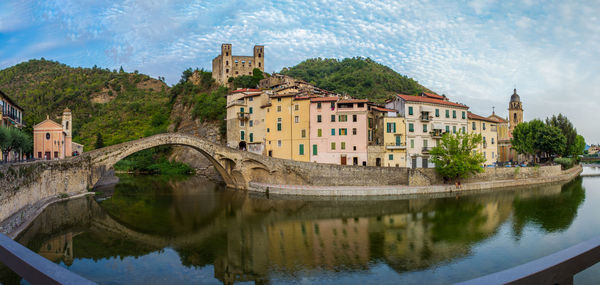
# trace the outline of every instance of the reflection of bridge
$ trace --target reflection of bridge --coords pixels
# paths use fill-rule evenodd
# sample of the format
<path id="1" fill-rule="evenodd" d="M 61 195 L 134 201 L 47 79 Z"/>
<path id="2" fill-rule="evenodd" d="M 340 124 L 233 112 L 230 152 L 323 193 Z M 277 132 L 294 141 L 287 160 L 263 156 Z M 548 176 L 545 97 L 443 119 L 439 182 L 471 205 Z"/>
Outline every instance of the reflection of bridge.
<path id="1" fill-rule="evenodd" d="M 390 168 L 320 164 L 279 159 L 230 148 L 197 137 L 175 133 L 161 134 L 92 151 L 82 155 L 82 157 L 90 157 L 93 170 L 92 180 L 93 184 L 118 161 L 132 154 L 142 150 L 163 145 L 178 145 L 190 147 L 202 153 L 214 166 L 229 187 L 246 190 L 250 181 L 280 184 L 338 185 L 393 185 L 406 184 L 408 169 L 404 168 Z"/>

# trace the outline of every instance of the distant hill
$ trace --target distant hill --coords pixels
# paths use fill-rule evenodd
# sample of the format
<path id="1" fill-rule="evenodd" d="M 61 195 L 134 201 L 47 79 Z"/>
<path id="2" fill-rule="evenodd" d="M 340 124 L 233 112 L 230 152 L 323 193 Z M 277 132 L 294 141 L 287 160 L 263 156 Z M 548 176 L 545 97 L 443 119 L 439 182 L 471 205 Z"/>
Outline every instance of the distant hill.
<path id="1" fill-rule="evenodd" d="M 341 60 L 335 59 L 324 59 L 318 58 L 306 60 L 293 67 L 284 68 L 280 73 L 301 79 L 319 87 L 327 90 L 345 94 L 358 98 L 367 98 L 373 101 L 380 103 L 398 93 L 409 94 L 417 94 L 417 93 L 430 90 L 423 86 L 413 79 L 398 73 L 388 67 L 378 63 L 368 58 L 355 57 Z"/>
<path id="2" fill-rule="evenodd" d="M 25 111 L 24 120 L 30 132 L 32 126 L 45 119 L 47 114 L 56 121 L 66 107 L 73 111 L 73 141 L 85 144 L 85 150 L 93 149 L 97 133 L 101 133 L 105 144 L 110 145 L 166 131 L 168 125 L 171 108 L 168 86 L 163 82 L 142 74 L 97 68 L 75 68 L 56 62 L 42 59 L 24 62 L 0 71 L 0 89 L 17 102 Z"/>

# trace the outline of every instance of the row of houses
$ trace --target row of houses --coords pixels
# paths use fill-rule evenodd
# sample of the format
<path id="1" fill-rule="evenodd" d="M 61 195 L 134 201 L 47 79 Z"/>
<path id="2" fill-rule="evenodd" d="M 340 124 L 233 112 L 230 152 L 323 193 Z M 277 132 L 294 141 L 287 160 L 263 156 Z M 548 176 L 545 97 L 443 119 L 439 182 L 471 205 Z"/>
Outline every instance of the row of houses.
<path id="1" fill-rule="evenodd" d="M 483 141 L 476 149 L 486 157 L 485 165 L 491 165 L 501 161 L 509 161 L 516 158 L 516 153 L 510 149 L 510 130 L 522 120 L 522 108 L 519 100 L 518 109 L 510 110 L 514 95 L 509 106 L 509 112 L 520 112 L 514 124 L 494 113 L 487 117 L 471 113 L 466 105 L 450 101 L 447 97 L 429 93 L 421 93 L 417 95 L 398 95 L 383 106 L 379 106 L 365 99 L 356 99 L 329 93 L 300 81 L 278 80 L 287 83 L 283 86 L 261 86 L 269 89 L 241 89 L 231 92 L 227 97 L 227 142 L 228 146 L 274 157 L 308 162 L 375 166 L 425 168 L 433 167 L 429 152 L 441 139 L 443 134 L 464 132 L 482 134 Z"/>

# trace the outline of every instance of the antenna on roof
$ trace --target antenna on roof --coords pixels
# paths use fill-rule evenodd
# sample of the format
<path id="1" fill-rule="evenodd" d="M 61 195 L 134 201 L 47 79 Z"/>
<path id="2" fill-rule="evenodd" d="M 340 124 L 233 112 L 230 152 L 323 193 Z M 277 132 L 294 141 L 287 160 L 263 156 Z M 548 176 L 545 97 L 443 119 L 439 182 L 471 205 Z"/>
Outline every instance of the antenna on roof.
<path id="1" fill-rule="evenodd" d="M 495 106 L 492 106 L 493 110 L 493 114 L 491 115 L 495 115 Z"/>

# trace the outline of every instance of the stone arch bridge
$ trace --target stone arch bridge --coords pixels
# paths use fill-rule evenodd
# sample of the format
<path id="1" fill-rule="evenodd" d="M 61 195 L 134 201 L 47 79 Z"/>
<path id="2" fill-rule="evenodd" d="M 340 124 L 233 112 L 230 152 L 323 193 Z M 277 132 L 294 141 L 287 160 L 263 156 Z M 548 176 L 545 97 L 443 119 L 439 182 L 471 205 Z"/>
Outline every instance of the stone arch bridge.
<path id="1" fill-rule="evenodd" d="M 248 189 L 248 182 L 260 182 L 278 184 L 311 185 L 351 185 L 355 186 L 376 185 L 399 185 L 408 183 L 408 171 L 404 168 L 390 168 L 355 166 L 347 166 L 294 161 L 274 158 L 231 148 L 189 135 L 174 133 L 165 133 L 99 149 L 82 154 L 82 157 L 89 159 L 91 169 L 90 184 L 93 185 L 119 161 L 130 155 L 142 150 L 164 145 L 175 145 L 193 148 L 205 156 L 212 164 L 224 180 L 228 187 L 239 189 Z"/>

